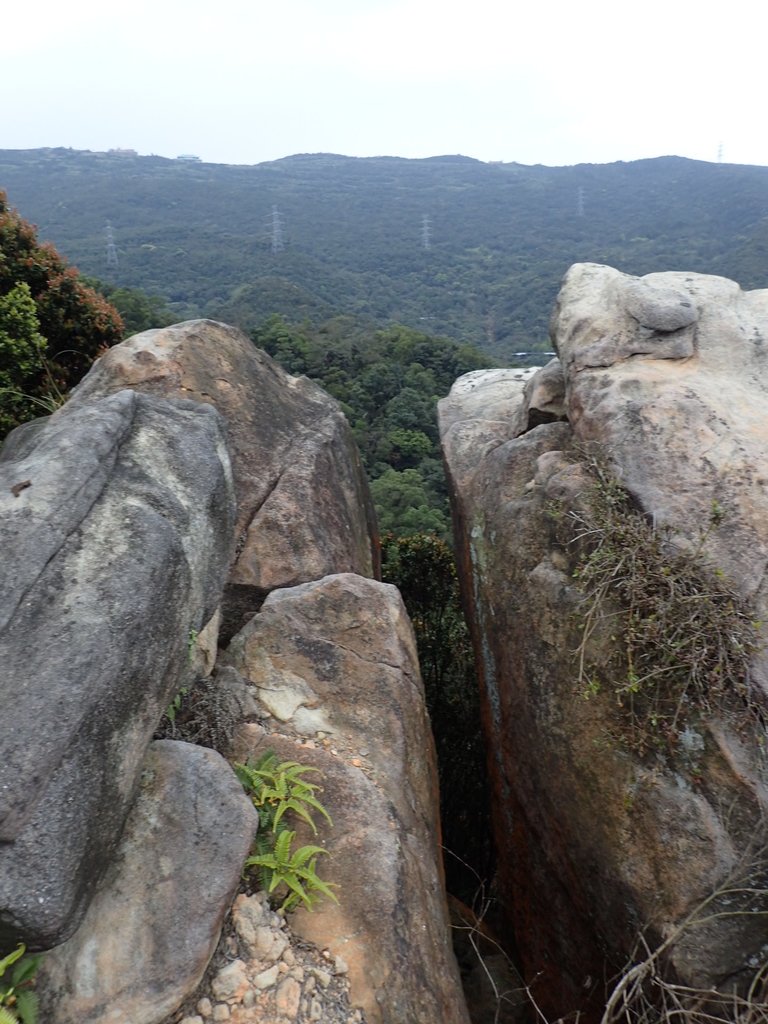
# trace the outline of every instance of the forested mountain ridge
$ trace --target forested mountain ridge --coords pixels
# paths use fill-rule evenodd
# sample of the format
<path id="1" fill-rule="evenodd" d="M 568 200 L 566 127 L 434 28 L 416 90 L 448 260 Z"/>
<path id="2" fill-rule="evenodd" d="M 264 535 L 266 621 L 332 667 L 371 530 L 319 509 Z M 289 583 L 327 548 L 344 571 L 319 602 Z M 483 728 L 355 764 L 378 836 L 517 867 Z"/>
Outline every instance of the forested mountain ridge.
<path id="1" fill-rule="evenodd" d="M 515 350 L 547 346 L 547 322 L 561 277 L 572 262 L 605 262 L 633 274 L 680 268 L 732 277 L 748 289 L 768 282 L 768 168 L 708 163 L 670 157 L 633 162 L 558 168 L 486 163 L 455 155 L 427 159 L 351 158 L 327 154 L 300 155 L 253 166 L 220 165 L 119 152 L 103 154 L 62 149 L 0 150 L 0 182 L 13 206 L 84 273 L 164 297 L 177 317 L 214 316 L 250 329 L 275 312 L 294 322 L 323 320 L 343 312 L 382 325 L 397 322 L 471 343 L 505 362 Z M 111 223 L 115 248 L 107 264 L 106 223 Z"/>

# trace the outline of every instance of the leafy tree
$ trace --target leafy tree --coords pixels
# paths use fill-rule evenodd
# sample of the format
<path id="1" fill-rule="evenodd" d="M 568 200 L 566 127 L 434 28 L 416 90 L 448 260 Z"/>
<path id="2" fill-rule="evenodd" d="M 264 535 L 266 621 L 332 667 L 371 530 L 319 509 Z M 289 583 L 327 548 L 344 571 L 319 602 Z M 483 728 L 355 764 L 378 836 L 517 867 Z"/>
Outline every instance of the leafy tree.
<path id="1" fill-rule="evenodd" d="M 125 337 L 154 328 L 160 328 L 173 324 L 176 318 L 173 313 L 167 306 L 164 299 L 156 295 L 150 295 L 137 288 L 119 287 L 93 279 L 88 281 L 89 285 L 106 298 L 117 310 L 123 322 Z"/>
<path id="2" fill-rule="evenodd" d="M 81 378 L 100 349 L 121 340 L 123 326 L 119 314 L 106 300 L 84 282 L 74 268 L 70 268 L 51 245 L 37 243 L 34 228 L 8 207 L 4 193 L 0 192 L 0 298 L 4 298 L 3 387 L 9 389 L 2 393 L 2 432 L 32 415 L 32 410 L 50 402 L 51 398 L 64 393 Z M 18 394 L 27 395 L 25 401 L 19 406 Z M 31 298 L 34 310 L 28 305 Z"/>
<path id="3" fill-rule="evenodd" d="M 434 496 L 430 494 L 419 471 L 411 468 L 400 471 L 388 467 L 382 474 L 371 482 L 371 490 L 381 530 L 400 536 L 416 533 L 433 533 L 443 537 L 447 537 L 449 526 L 447 510 L 436 506 Z"/>
<path id="4" fill-rule="evenodd" d="M 44 359 L 46 341 L 40 333 L 36 307 L 27 284 L 22 281 L 5 295 L 0 295 L 0 438 L 18 422 L 38 414 L 37 407 L 38 400 L 28 395 L 25 389 L 36 378 Z"/>

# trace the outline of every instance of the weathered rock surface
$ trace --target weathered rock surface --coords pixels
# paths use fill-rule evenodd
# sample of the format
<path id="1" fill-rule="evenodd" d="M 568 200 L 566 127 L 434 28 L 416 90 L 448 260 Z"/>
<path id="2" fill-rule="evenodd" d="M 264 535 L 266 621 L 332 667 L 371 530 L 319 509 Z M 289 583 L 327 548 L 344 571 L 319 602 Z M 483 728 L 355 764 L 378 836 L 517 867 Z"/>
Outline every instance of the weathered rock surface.
<path id="1" fill-rule="evenodd" d="M 360 459 L 351 431 L 336 402 L 309 379 L 291 377 L 241 332 L 218 322 L 198 320 L 140 334 L 107 351 L 74 392 L 70 401 L 79 404 L 126 387 L 163 396 L 187 398 L 213 404 L 227 421 L 238 508 L 236 528 L 236 556 L 228 587 L 223 631 L 227 638 L 248 619 L 269 591 L 346 570 L 366 576 L 378 575 L 374 512 Z"/>
<path id="2" fill-rule="evenodd" d="M 60 1024 L 156 1024 L 176 1008 L 201 979 L 217 943 L 221 926 L 234 894 L 258 824 L 258 815 L 226 761 L 213 750 L 173 741 L 155 741 L 142 764 L 141 786 L 114 858 L 79 928 L 70 939 L 44 956 L 38 979 L 43 1019 Z"/>
<path id="3" fill-rule="evenodd" d="M 19 940 L 41 949 L 62 941 L 75 928 L 114 849 L 136 790 L 141 762 L 160 715 L 189 672 L 189 634 L 202 628 L 217 608 L 231 555 L 234 512 L 231 476 L 221 417 L 210 407 L 125 391 L 84 406 L 62 408 L 52 418 L 12 433 L 0 456 L 0 544 L 3 554 L 0 607 L 0 943 L 10 945 Z"/>
<path id="4" fill-rule="evenodd" d="M 226 661 L 252 682 L 270 715 L 264 723 L 243 726 L 238 741 L 240 759 L 274 749 L 280 758 L 315 765 L 323 774 L 323 802 L 333 817 L 333 829 L 318 820 L 321 838 L 331 855 L 320 866 L 323 879 L 338 884 L 339 905 L 324 901 L 311 914 L 299 909 L 292 917 L 293 931 L 341 956 L 349 966 L 352 1004 L 362 1008 L 369 1024 L 467 1024 L 466 1011 L 450 942 L 446 907 L 440 872 L 438 800 L 434 752 L 411 627 L 396 588 L 350 574 L 343 574 L 272 593 L 252 621 L 232 640 Z"/>
<path id="5" fill-rule="evenodd" d="M 461 380 L 440 407 L 441 432 L 452 488 L 462 581 L 482 673 L 485 724 L 491 750 L 501 882 L 535 998 L 550 1017 L 602 1004 L 602 979 L 623 965 L 643 927 L 650 943 L 671 936 L 686 916 L 717 889 L 746 879 L 753 898 L 745 915 L 733 894 L 713 900 L 709 920 L 685 931 L 673 948 L 671 960 L 682 982 L 699 987 L 736 982 L 764 956 L 765 860 L 768 790 L 759 723 L 738 729 L 724 715 L 697 720 L 675 750 L 640 756 L 621 742 L 613 693 L 585 701 L 573 653 L 580 640 L 571 556 L 558 541 L 550 510 L 576 508 L 588 480 L 580 463 L 582 442 L 598 442 L 638 506 L 658 525 L 668 525 L 678 546 L 696 548 L 716 502 L 726 521 L 707 537 L 705 558 L 736 582 L 761 622 L 767 620 L 768 465 L 768 291 L 744 293 L 731 281 L 691 274 L 657 274 L 638 280 L 597 265 L 578 265 L 568 273 L 557 303 L 551 331 L 560 358 L 526 384 L 473 374 L 471 390 Z M 758 654 L 751 669 L 754 689 L 766 688 L 764 657 Z"/>

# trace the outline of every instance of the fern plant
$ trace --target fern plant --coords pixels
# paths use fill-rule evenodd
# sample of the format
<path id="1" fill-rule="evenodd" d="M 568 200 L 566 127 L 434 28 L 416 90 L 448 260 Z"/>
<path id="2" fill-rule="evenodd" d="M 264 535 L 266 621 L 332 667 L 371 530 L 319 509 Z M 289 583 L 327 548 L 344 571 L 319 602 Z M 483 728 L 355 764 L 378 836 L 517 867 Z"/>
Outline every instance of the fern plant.
<path id="1" fill-rule="evenodd" d="M 279 762 L 273 751 L 268 751 L 255 763 L 235 764 L 235 772 L 259 813 L 259 828 L 252 853 L 245 863 L 245 869 L 257 869 L 264 889 L 271 895 L 282 885 L 288 891 L 281 903 L 282 910 L 291 910 L 301 901 L 310 911 L 321 895 L 338 902 L 330 884 L 322 881 L 317 874 L 317 857 L 328 852 L 317 845 L 306 845 L 294 850 L 293 845 L 296 835 L 288 826 L 285 815 L 291 811 L 305 822 L 317 834 L 313 813 L 319 814 L 332 824 L 331 817 L 315 795 L 321 787 L 303 777 L 317 769 L 291 761 Z"/>
<path id="2" fill-rule="evenodd" d="M 305 845 L 294 851 L 292 847 L 296 835 L 294 831 L 286 829 L 277 834 L 272 852 L 251 855 L 245 862 L 245 867 L 259 869 L 265 889 L 271 895 L 278 886 L 285 885 L 288 891 L 281 905 L 283 910 L 288 911 L 300 901 L 311 910 L 319 896 L 323 895 L 338 902 L 329 884 L 324 882 L 318 877 L 316 869 L 317 856 L 328 852 L 317 845 Z"/>
<path id="3" fill-rule="evenodd" d="M 20 944 L 15 950 L 0 960 L 0 1024 L 37 1024 L 38 1001 L 36 993 L 29 988 L 39 964 L 40 956 L 25 956 L 26 948 L 24 944 Z M 9 981 L 5 978 L 6 973 L 11 968 Z"/>

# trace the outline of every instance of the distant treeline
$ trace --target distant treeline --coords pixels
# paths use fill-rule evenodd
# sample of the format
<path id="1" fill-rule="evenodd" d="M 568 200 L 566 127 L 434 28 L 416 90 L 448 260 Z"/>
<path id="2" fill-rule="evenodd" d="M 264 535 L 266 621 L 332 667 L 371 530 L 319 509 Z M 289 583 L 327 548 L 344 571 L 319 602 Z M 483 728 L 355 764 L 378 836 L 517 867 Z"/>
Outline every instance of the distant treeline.
<path id="1" fill-rule="evenodd" d="M 395 158 L 355 159 L 325 154 L 297 156 L 248 168 L 119 153 L 102 154 L 52 149 L 0 152 L 0 186 L 7 189 L 10 202 L 85 273 L 109 281 L 115 287 L 137 287 L 168 302 L 175 320 L 205 314 L 252 329 L 276 312 L 290 324 L 321 323 L 339 315 L 353 316 L 378 328 L 395 323 L 473 344 L 506 364 L 513 352 L 549 349 L 548 320 L 562 276 L 573 261 L 605 262 L 631 273 L 679 269 L 726 275 L 751 288 L 765 285 L 768 262 L 768 168 L 713 164 L 672 157 L 626 163 L 555 168 L 483 163 L 458 156 L 409 161 Z"/>

